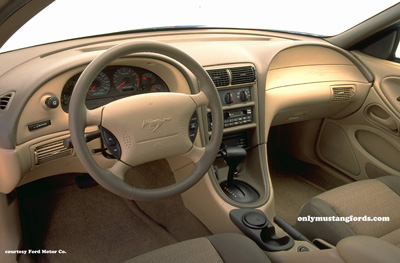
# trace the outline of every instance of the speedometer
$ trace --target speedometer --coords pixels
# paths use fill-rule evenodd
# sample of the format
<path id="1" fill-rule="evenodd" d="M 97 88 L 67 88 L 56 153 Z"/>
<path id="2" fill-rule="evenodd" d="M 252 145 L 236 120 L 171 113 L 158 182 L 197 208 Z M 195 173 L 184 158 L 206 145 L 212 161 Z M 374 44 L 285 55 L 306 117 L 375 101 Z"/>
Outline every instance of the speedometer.
<path id="1" fill-rule="evenodd" d="M 101 96 L 104 96 L 108 94 L 111 88 L 111 84 L 109 79 L 105 73 L 102 72 L 98 74 L 93 82 L 89 88 L 87 96 L 93 98 Z"/>
<path id="2" fill-rule="evenodd" d="M 114 73 L 113 80 L 114 85 L 116 89 L 122 93 L 129 92 L 133 92 L 137 90 L 139 86 L 139 79 L 138 75 L 132 68 L 126 67 L 121 67 Z"/>

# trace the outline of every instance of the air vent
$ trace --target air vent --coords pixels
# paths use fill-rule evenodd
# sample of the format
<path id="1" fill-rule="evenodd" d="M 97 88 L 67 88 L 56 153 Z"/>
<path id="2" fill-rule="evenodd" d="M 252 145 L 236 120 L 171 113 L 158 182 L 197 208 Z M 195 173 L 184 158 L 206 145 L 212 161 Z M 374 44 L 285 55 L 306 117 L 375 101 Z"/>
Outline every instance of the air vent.
<path id="1" fill-rule="evenodd" d="M 229 75 L 226 69 L 218 69 L 216 70 L 208 70 L 207 72 L 213 81 L 216 87 L 227 86 L 229 85 Z"/>
<path id="2" fill-rule="evenodd" d="M 255 72 L 253 67 L 249 66 L 245 67 L 232 68 L 230 69 L 232 77 L 232 79 L 231 84 L 234 85 L 247 83 L 251 83 L 255 81 Z"/>
<path id="3" fill-rule="evenodd" d="M 224 69 L 208 70 L 207 71 L 209 75 L 213 81 L 216 87 L 243 84 L 249 83 L 253 83 L 256 79 L 255 73 L 255 69 L 251 66 L 246 66 L 244 67 L 228 68 Z"/>
<path id="4" fill-rule="evenodd" d="M 8 109 L 9 106 L 14 94 L 15 94 L 14 92 L 10 92 L 10 93 L 5 94 L 1 96 L 0 97 L 0 111 L 4 111 Z"/>
<path id="5" fill-rule="evenodd" d="M 332 97 L 331 101 L 336 102 L 350 101 L 353 96 L 355 92 L 355 88 L 352 86 L 343 86 L 339 87 L 332 87 Z"/>
<path id="6" fill-rule="evenodd" d="M 39 146 L 35 149 L 34 153 L 35 165 L 39 165 L 59 158 L 73 154 L 72 153 L 72 149 L 68 149 L 64 147 L 63 140 L 59 140 L 54 142 Z"/>

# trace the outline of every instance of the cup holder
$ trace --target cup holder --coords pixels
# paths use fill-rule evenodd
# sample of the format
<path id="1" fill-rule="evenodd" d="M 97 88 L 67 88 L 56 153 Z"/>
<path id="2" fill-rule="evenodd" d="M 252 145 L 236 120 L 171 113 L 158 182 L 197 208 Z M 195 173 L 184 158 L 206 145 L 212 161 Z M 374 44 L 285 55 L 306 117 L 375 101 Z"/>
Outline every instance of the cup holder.
<path id="1" fill-rule="evenodd" d="M 268 220 L 262 211 L 254 209 L 235 209 L 230 212 L 230 217 L 234 224 L 247 236 L 257 243 L 260 248 L 267 251 L 281 251 L 291 249 L 294 245 L 294 241 L 292 237 L 288 236 L 278 237 L 276 234 L 274 225 Z"/>
<path id="2" fill-rule="evenodd" d="M 264 228 L 263 228 L 260 235 L 262 240 L 269 249 L 271 251 L 277 251 L 290 249 L 293 245 L 290 246 L 291 238 L 292 237 L 287 236 L 279 237 L 275 234 L 275 230 L 273 226 L 268 228 L 268 226 Z"/>

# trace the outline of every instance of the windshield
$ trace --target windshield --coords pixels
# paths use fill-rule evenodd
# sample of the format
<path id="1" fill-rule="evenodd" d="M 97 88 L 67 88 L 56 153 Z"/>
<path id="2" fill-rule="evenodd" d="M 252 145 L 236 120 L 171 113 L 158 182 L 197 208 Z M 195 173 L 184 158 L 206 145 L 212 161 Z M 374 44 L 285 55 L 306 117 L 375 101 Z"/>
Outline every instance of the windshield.
<path id="1" fill-rule="evenodd" d="M 281 0 L 277 1 L 255 0 L 248 0 L 239 2 L 220 0 L 195 0 L 191 1 L 173 0 L 166 1 L 154 0 L 141 1 L 127 0 L 114 0 L 110 1 L 96 0 L 57 0 L 33 18 L 11 37 L 0 50 L 2 52 L 35 45 L 69 39 L 130 30 L 183 26 L 188 27 L 199 26 L 203 27 L 244 28 L 262 29 L 304 33 L 321 36 L 331 36 L 342 32 L 397 3 L 397 1 L 382 0 L 376 1 L 323 1 L 319 0 L 289 1 Z"/>

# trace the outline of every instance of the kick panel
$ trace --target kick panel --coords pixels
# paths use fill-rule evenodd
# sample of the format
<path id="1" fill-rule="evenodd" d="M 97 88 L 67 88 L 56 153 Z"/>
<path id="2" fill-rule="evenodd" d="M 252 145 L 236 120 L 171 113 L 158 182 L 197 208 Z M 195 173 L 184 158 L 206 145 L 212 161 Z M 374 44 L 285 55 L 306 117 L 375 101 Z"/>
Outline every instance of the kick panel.
<path id="1" fill-rule="evenodd" d="M 337 125 L 333 123 L 326 123 L 323 127 L 319 140 L 318 144 L 319 154 L 321 159 L 338 169 L 346 172 L 356 176 L 360 173 L 360 169 L 356 158 L 350 143 L 344 131 Z"/>

